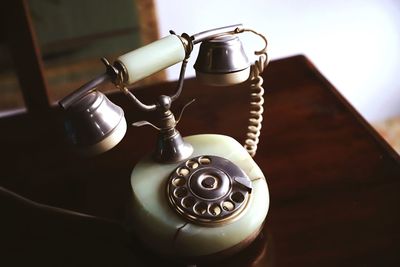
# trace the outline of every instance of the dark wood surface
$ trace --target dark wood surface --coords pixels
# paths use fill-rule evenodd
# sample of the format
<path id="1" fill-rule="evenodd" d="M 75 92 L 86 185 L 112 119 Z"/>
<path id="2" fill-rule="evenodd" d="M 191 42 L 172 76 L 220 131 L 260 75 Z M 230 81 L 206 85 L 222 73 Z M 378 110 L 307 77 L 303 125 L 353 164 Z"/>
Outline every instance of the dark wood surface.
<path id="1" fill-rule="evenodd" d="M 260 145 L 255 159 L 266 175 L 271 197 L 270 209 L 263 232 L 250 247 L 234 256 L 215 265 L 220 266 L 400 266 L 400 158 L 347 102 L 336 91 L 305 57 L 297 56 L 272 62 L 264 75 L 266 91 L 265 113 Z M 143 248 L 139 242 L 129 236 L 119 222 L 124 221 L 126 204 L 130 198 L 129 175 L 136 162 L 153 148 L 156 132 L 149 128 L 129 128 L 126 136 L 116 148 L 102 155 L 92 158 L 80 158 L 63 139 L 62 114 L 55 108 L 46 116 L 24 114 L 0 120 L 1 169 L 0 185 L 34 201 L 106 218 L 105 220 L 53 212 L 45 207 L 25 202 L 2 189 L 0 196 L 1 217 L 0 224 L 0 261 L 6 262 L 6 266 L 38 265 L 43 266 L 131 266 L 170 265 L 169 259 L 162 259 Z M 246 131 L 248 112 L 249 92 L 246 84 L 228 88 L 216 88 L 204 86 L 191 79 L 185 82 L 183 95 L 174 106 L 176 110 L 194 97 L 197 101 L 188 108 L 178 128 L 183 135 L 202 133 L 215 133 L 226 134 L 242 141 Z M 157 94 L 168 92 L 176 84 L 166 83 L 135 90 L 138 96 L 149 101 Z M 124 108 L 130 123 L 143 117 L 120 93 L 109 97 Z"/>

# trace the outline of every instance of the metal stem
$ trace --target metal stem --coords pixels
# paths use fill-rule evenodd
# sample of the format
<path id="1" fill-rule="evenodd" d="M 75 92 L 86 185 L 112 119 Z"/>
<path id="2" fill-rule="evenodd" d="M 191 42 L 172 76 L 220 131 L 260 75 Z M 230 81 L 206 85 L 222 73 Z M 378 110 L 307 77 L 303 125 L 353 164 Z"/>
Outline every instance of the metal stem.
<path id="1" fill-rule="evenodd" d="M 145 111 L 152 111 L 156 110 L 157 106 L 156 104 L 148 105 L 147 105 L 142 102 L 132 93 L 124 86 L 121 87 L 122 91 L 133 101 L 136 106 Z M 182 91 L 184 81 L 184 77 L 188 60 L 187 58 L 183 60 L 180 72 L 179 80 L 177 88 L 175 92 L 171 97 L 170 95 L 171 102 L 177 99 L 181 93 Z"/>
<path id="2" fill-rule="evenodd" d="M 187 64 L 188 62 L 188 58 L 185 58 L 182 63 L 180 73 L 178 85 L 175 93 L 170 97 L 172 102 L 178 98 L 182 91 L 184 80 L 185 73 Z"/>
<path id="3" fill-rule="evenodd" d="M 125 95 L 129 97 L 134 103 L 136 106 L 144 111 L 152 111 L 156 110 L 156 107 L 158 107 L 154 104 L 150 105 L 145 104 L 138 99 L 135 95 L 128 90 L 128 88 L 124 87 L 122 91 L 123 91 Z"/>

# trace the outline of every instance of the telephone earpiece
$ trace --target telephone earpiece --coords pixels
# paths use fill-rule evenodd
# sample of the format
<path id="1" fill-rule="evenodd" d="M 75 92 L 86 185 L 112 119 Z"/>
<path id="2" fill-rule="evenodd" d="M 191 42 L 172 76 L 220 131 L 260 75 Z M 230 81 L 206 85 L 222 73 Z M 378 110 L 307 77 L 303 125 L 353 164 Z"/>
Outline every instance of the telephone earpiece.
<path id="1" fill-rule="evenodd" d="M 237 35 L 230 34 L 228 35 L 224 35 L 202 42 L 198 56 L 194 67 L 196 71 L 196 78 L 205 84 L 213 86 L 228 86 L 244 82 L 250 77 L 250 63 L 239 39 Z"/>

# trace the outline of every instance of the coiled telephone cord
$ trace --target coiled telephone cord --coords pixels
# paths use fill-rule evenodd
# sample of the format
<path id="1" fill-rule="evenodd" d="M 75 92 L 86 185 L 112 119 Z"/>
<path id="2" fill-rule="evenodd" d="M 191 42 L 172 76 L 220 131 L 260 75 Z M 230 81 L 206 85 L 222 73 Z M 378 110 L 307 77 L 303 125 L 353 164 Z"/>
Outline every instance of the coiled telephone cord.
<path id="1" fill-rule="evenodd" d="M 268 58 L 266 52 L 259 55 L 259 59 L 251 67 L 251 89 L 250 114 L 248 130 L 245 141 L 244 146 L 248 153 L 253 157 L 254 157 L 256 153 L 262 126 L 264 108 L 263 107 L 264 101 L 263 94 L 264 96 L 263 79 L 261 74 L 266 66 Z"/>

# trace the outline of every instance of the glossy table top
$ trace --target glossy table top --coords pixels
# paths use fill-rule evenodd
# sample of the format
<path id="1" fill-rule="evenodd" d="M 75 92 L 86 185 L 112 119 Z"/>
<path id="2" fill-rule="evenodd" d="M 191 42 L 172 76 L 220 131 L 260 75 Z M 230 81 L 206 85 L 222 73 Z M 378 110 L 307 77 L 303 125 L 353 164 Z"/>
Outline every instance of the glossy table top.
<path id="1" fill-rule="evenodd" d="M 222 266 L 400 266 L 400 158 L 337 92 L 305 57 L 297 56 L 272 62 L 264 74 L 266 91 L 265 112 L 261 140 L 255 159 L 266 175 L 271 197 L 270 210 L 262 233 L 248 249 L 214 265 Z M 2 261 L 8 266 L 20 266 L 24 264 L 47 266 L 77 266 L 81 265 L 128 266 L 171 265 L 173 259 L 162 259 L 143 248 L 139 241 L 130 238 L 120 223 L 124 221 L 126 205 L 130 197 L 129 175 L 136 162 L 154 147 L 156 132 L 149 127 L 135 128 L 131 127 L 122 142 L 113 150 L 94 158 L 79 158 L 63 140 L 60 111 L 55 110 L 46 117 L 34 117 L 24 114 L 0 120 L 0 144 L 2 148 L 2 170 L 0 174 L 0 185 L 34 201 L 106 218 L 106 220 L 55 213 L 43 207 L 24 202 L 3 190 L 0 195 Z M 197 101 L 187 109 L 178 128 L 182 135 L 201 133 L 217 133 L 229 135 L 242 142 L 245 136 L 249 105 L 248 83 L 230 88 L 214 88 L 201 85 L 192 79 L 185 82 L 184 92 L 175 105 L 176 110 L 194 97 Z M 170 91 L 176 84 L 167 83 L 134 90 L 139 97 L 151 102 L 155 95 Z M 109 97 L 124 108 L 129 124 L 144 117 L 121 94 L 113 94 Z"/>

